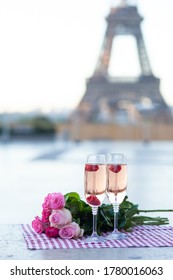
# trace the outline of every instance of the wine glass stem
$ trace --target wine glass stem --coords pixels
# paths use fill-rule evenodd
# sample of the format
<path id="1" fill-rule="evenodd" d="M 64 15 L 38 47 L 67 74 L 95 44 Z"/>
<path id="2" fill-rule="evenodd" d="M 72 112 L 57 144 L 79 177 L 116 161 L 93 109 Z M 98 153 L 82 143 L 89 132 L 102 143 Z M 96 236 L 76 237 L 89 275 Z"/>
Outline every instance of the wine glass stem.
<path id="1" fill-rule="evenodd" d="M 114 231 L 118 231 L 118 219 L 119 205 L 116 201 L 113 205 L 114 215 Z"/>
<path id="2" fill-rule="evenodd" d="M 93 220 L 93 231 L 92 235 L 97 235 L 97 217 L 98 207 L 97 206 L 93 206 L 92 208 Z"/>

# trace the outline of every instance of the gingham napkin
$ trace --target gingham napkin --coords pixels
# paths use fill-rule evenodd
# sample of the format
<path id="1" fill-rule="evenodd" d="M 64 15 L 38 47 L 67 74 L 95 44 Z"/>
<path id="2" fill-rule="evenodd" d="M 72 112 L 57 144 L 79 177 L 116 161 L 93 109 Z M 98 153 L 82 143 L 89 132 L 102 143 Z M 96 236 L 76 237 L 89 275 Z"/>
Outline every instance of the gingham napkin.
<path id="1" fill-rule="evenodd" d="M 173 226 L 137 226 L 133 228 L 132 232 L 126 232 L 128 238 L 120 240 L 109 240 L 105 242 L 97 243 L 85 243 L 85 237 L 80 238 L 75 240 L 76 239 L 72 239 L 50 238 L 43 234 L 37 234 L 32 228 L 29 224 L 22 224 L 21 227 L 22 233 L 28 249 L 68 249 L 73 248 L 71 249 L 90 248 L 107 248 L 130 247 L 173 247 Z"/>

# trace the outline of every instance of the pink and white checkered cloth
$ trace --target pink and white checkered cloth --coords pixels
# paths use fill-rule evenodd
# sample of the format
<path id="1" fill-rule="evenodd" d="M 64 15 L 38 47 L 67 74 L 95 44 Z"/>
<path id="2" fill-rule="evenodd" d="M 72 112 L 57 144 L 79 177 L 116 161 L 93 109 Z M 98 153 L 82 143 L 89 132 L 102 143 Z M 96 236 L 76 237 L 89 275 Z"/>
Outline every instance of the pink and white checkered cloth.
<path id="1" fill-rule="evenodd" d="M 138 226 L 134 228 L 132 232 L 127 232 L 127 239 L 118 240 L 114 240 L 98 243 L 86 244 L 81 240 L 85 241 L 85 236 L 81 239 L 69 239 L 53 238 L 49 238 L 44 234 L 38 234 L 34 231 L 30 225 L 26 224 L 22 224 L 21 227 L 24 238 L 28 249 L 68 249 L 75 248 L 73 249 L 88 248 L 107 248 L 130 247 L 173 247 L 173 226 Z"/>

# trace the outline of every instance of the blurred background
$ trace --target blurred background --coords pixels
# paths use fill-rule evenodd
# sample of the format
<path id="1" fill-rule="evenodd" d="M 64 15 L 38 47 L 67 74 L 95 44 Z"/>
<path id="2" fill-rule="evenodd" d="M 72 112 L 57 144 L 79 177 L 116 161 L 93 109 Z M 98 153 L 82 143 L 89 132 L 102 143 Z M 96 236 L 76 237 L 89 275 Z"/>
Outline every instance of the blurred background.
<path id="1" fill-rule="evenodd" d="M 75 0 L 71 1 L 41 0 L 0 0 L 0 174 L 0 223 L 30 223 L 33 218 L 41 213 L 41 204 L 48 192 L 66 192 L 77 191 L 83 198 L 83 167 L 87 154 L 95 152 L 103 153 L 114 152 L 122 152 L 128 156 L 128 196 L 131 201 L 138 204 L 140 209 L 171 209 L 173 198 L 172 184 L 173 180 L 173 85 L 172 80 L 173 50 L 172 32 L 173 20 L 172 15 L 173 5 L 171 0 L 118 0 Z M 172 223 L 172 213 L 159 214 L 168 217 Z"/>

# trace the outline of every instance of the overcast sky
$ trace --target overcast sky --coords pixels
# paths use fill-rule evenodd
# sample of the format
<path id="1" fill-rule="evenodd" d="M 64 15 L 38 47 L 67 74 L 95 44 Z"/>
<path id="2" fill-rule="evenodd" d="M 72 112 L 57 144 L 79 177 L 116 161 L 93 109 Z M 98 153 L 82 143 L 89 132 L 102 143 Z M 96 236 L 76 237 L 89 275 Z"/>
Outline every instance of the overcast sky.
<path id="1" fill-rule="evenodd" d="M 93 74 L 101 47 L 106 26 L 105 18 L 109 11 L 111 2 L 116 3 L 116 0 L 0 0 L 0 112 L 5 111 L 27 111 L 40 108 L 45 111 L 69 108 L 76 106 L 84 94 L 86 79 Z M 142 25 L 143 33 L 152 68 L 154 74 L 161 79 L 161 91 L 166 101 L 173 106 L 173 43 L 172 38 L 173 34 L 172 30 L 173 22 L 173 4 L 171 0 L 139 0 L 130 2 L 137 2 L 139 11 L 144 18 Z M 110 68 L 110 74 L 115 75 L 135 75 L 138 71 L 138 62 L 136 54 L 134 41 L 124 37 L 116 40 L 114 46 L 117 52 L 116 58 L 113 51 Z"/>

